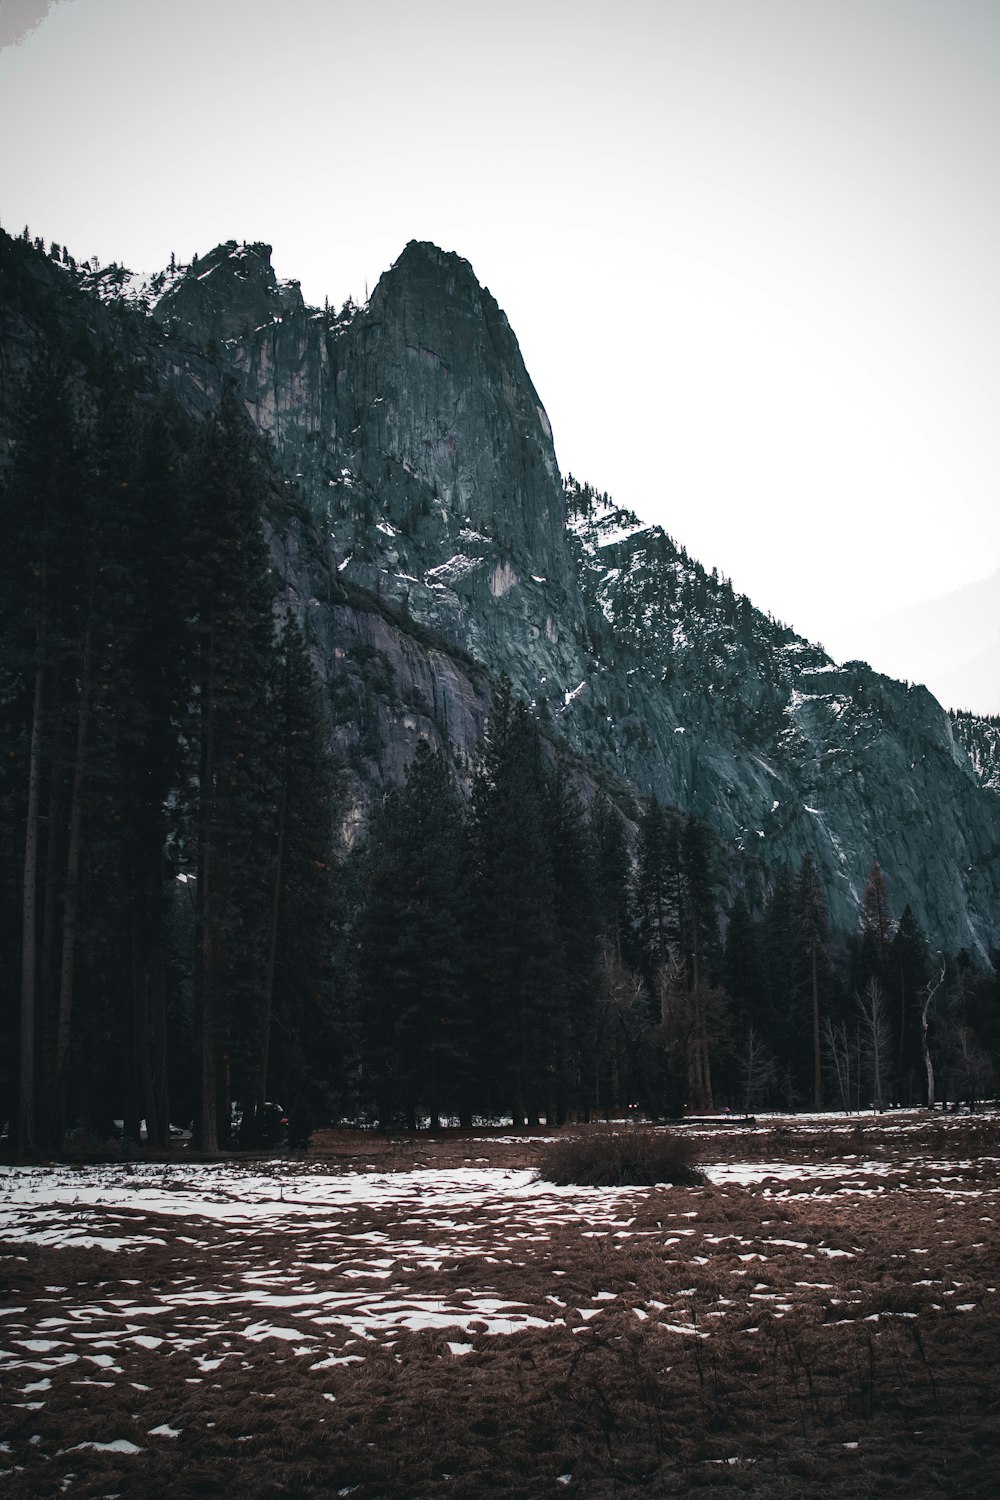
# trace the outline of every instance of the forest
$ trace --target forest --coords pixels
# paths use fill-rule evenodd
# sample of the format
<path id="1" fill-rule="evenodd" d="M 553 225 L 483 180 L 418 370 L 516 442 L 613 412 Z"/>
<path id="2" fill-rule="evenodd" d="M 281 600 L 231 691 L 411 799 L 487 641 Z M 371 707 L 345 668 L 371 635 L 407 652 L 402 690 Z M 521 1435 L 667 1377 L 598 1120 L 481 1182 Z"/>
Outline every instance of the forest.
<path id="1" fill-rule="evenodd" d="M 0 1119 L 23 1154 L 106 1138 L 117 1119 L 128 1138 L 166 1146 L 172 1124 L 191 1123 L 205 1153 L 231 1146 L 234 1105 L 248 1118 L 273 1099 L 313 1119 L 409 1129 L 507 1119 L 521 1125 L 593 1119 L 632 1109 L 658 1119 L 722 1109 L 861 1108 L 981 1098 L 992 1089 L 1000 1041 L 1000 953 L 986 973 L 965 952 L 932 954 L 909 908 L 894 914 L 886 877 L 874 857 L 853 933 L 831 931 L 824 892 L 812 859 L 750 883 L 705 823 L 649 799 L 602 791 L 500 678 L 478 755 L 461 778 L 423 741 L 401 782 L 373 801 L 363 836 L 344 841 L 348 781 L 332 750 L 334 703 L 317 670 L 313 643 L 267 545 L 282 503 L 267 453 L 231 393 L 200 419 L 151 386 L 139 363 L 96 357 L 84 382 L 58 354 L 37 361 L 20 394 L 10 459 L 0 474 L 4 558 L 0 568 L 0 823 L 0 966 L 6 978 L 0 1017 Z"/>

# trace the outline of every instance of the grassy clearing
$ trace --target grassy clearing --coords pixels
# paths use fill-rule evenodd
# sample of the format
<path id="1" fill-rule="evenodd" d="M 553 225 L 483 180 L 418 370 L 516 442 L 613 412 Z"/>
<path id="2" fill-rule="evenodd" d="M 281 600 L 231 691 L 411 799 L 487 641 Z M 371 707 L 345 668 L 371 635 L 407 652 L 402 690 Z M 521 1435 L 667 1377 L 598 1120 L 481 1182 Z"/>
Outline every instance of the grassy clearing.
<path id="1" fill-rule="evenodd" d="M 991 1500 L 1000 1490 L 1000 1398 L 996 1163 L 972 1152 L 978 1136 L 959 1123 L 926 1154 L 882 1135 L 859 1156 L 882 1164 L 877 1174 L 859 1165 L 853 1146 L 747 1185 L 722 1179 L 697 1185 L 554 1194 L 515 1169 L 536 1165 L 545 1144 L 494 1143 L 505 1158 L 492 1199 L 397 1174 L 348 1202 L 313 1164 L 274 1168 L 272 1206 L 252 1219 L 239 1216 L 244 1170 L 232 1173 L 230 1216 L 152 1214 L 136 1205 L 54 1207 L 44 1223 L 64 1244 L 0 1244 L 5 1310 L 0 1326 L 5 1401 L 0 1456 L 4 1497 L 245 1495 L 252 1497 L 351 1495 L 357 1500 L 551 1497 L 748 1496 L 758 1500 Z M 68 1229 L 132 1237 L 131 1248 L 114 1251 L 65 1243 Z M 440 1325 L 414 1327 L 379 1315 L 389 1308 L 442 1307 Z M 289 1199 L 312 1181 L 322 1196 L 314 1215 L 287 1212 Z M 461 1167 L 480 1166 L 491 1146 L 449 1139 Z M 491 1302 L 510 1311 L 512 1333 L 491 1331 L 476 1309 Z M 135 1452 L 84 1446 L 126 1442 Z"/>

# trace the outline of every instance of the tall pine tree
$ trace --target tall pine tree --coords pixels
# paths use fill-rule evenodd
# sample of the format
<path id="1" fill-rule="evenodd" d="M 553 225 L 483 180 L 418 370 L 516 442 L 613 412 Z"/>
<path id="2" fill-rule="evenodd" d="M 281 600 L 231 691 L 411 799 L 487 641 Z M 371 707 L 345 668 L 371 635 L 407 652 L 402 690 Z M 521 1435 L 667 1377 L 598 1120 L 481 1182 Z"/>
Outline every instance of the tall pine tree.
<path id="1" fill-rule="evenodd" d="M 389 1129 L 399 1115 L 414 1129 L 420 1108 L 427 1111 L 432 1128 L 438 1128 L 443 1113 L 454 1111 L 469 1119 L 469 1031 L 462 977 L 462 940 L 459 871 L 462 846 L 462 805 L 442 758 L 420 740 L 402 787 L 392 788 L 374 810 L 362 864 L 357 946 L 363 1022 L 363 1059 L 381 1126 Z"/>

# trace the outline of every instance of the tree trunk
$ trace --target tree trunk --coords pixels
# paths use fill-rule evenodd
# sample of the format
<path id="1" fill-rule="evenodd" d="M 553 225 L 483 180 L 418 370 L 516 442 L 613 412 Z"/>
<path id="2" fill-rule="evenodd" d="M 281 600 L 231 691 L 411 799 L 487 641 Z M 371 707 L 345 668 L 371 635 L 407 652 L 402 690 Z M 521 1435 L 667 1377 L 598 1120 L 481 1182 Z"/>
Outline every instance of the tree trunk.
<path id="1" fill-rule="evenodd" d="M 270 1035 L 279 934 L 287 812 L 287 790 L 288 778 L 286 753 L 283 764 L 282 783 L 278 811 L 278 823 L 267 957 L 260 1026 L 260 1050 L 256 1102 L 260 1107 L 267 1098 Z"/>
<path id="2" fill-rule="evenodd" d="M 701 983 L 701 967 L 698 946 L 698 927 L 696 914 L 692 914 L 692 954 L 695 1068 L 699 1098 L 697 1106 L 700 1110 L 711 1111 L 714 1106 L 711 1080 L 710 1059 L 705 1013 L 704 996 Z"/>
<path id="3" fill-rule="evenodd" d="M 79 896 L 85 774 L 89 733 L 91 674 L 91 633 L 88 625 L 84 643 L 71 800 L 62 927 L 62 943 L 56 1036 L 56 1115 L 60 1138 L 65 1125 L 77 938 L 79 921 Z"/>
<path id="4" fill-rule="evenodd" d="M 811 949 L 811 975 L 814 1067 L 814 1108 L 818 1110 L 822 1109 L 822 1082 L 820 1036 L 819 996 L 817 954 L 817 945 L 814 938 Z"/>
<path id="5" fill-rule="evenodd" d="M 145 1120 L 148 1138 L 150 1130 L 150 1118 L 153 1088 L 152 1083 L 149 1002 L 150 977 L 145 940 L 142 929 L 145 912 L 133 912 L 132 925 L 132 1011 L 131 1022 L 132 1036 L 129 1117 L 126 1123 L 126 1131 L 135 1140 L 141 1139 L 141 1122 Z"/>
<path id="6" fill-rule="evenodd" d="M 932 1004 L 944 980 L 946 970 L 943 961 L 941 971 L 936 983 L 928 986 L 920 1016 L 920 1034 L 926 1081 L 926 1106 L 933 1107 L 935 1103 L 935 1075 L 928 1041 L 929 1015 Z"/>
<path id="7" fill-rule="evenodd" d="M 215 758 L 212 654 L 214 646 L 211 634 L 207 645 L 208 663 L 201 686 L 202 723 L 200 769 L 199 863 L 197 889 L 197 982 L 200 1064 L 200 1144 L 203 1151 L 215 1154 L 219 1148 L 217 1121 L 217 1072 L 216 979 L 217 947 L 215 927 L 215 866 L 214 853 L 215 821 Z"/>
<path id="8" fill-rule="evenodd" d="M 56 1057 L 58 963 L 57 956 L 60 923 L 57 907 L 62 841 L 57 835 L 60 824 L 60 778 L 54 764 L 49 771 L 47 805 L 43 826 L 47 830 L 43 895 L 41 899 L 41 928 L 38 965 L 37 1005 L 38 1023 L 42 1032 L 42 1078 L 47 1086 L 47 1096 L 44 1103 L 46 1140 L 49 1145 L 59 1145 L 61 1137 L 60 1107 L 65 1114 L 66 1105 L 58 1096 L 54 1086 L 57 1074 Z M 59 743 L 59 716 L 58 695 L 50 692 L 50 699 L 56 696 L 56 703 L 47 710 L 49 742 L 54 745 Z"/>
<path id="9" fill-rule="evenodd" d="M 39 802 L 42 722 L 45 704 L 45 668 L 40 662 L 36 668 L 30 753 L 23 881 L 21 1002 L 20 1011 L 20 1080 L 17 1139 L 20 1152 L 32 1151 L 36 1145 L 35 1089 L 36 994 L 37 988 L 37 899 L 39 832 Z"/>
<path id="10" fill-rule="evenodd" d="M 151 850 L 147 868 L 149 875 L 149 913 L 150 929 L 148 935 L 149 1022 L 150 1044 L 150 1096 L 145 1104 L 149 1143 L 161 1148 L 169 1144 L 166 996 L 166 957 L 164 939 L 164 915 L 163 892 L 164 877 L 162 848 L 158 837 L 155 852 Z"/>

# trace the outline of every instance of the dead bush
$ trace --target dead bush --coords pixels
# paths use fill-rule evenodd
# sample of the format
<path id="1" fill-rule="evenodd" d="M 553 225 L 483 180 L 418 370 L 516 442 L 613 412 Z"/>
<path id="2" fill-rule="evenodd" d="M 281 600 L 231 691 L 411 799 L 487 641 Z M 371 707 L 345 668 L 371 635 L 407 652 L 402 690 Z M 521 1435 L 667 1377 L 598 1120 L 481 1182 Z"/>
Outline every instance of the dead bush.
<path id="1" fill-rule="evenodd" d="M 630 1126 L 622 1128 L 594 1126 L 577 1130 L 545 1145 L 539 1155 L 538 1171 L 541 1178 L 558 1185 L 605 1186 L 650 1186 L 666 1183 L 685 1186 L 703 1183 L 704 1176 L 695 1164 L 693 1142 L 668 1128 Z"/>

